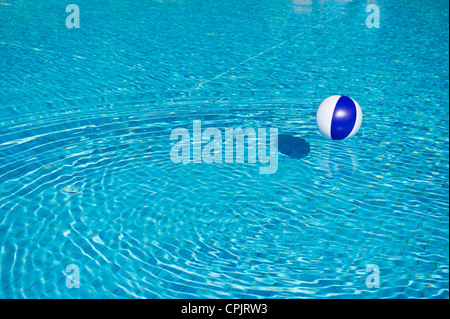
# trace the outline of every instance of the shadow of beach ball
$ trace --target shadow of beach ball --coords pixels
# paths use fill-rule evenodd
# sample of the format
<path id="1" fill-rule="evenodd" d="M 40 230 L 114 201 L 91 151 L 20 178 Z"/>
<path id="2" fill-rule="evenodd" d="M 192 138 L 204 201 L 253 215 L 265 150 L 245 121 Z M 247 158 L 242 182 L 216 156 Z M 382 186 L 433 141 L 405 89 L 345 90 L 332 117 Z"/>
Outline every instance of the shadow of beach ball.
<path id="1" fill-rule="evenodd" d="M 285 134 L 278 134 L 278 142 L 276 146 L 279 152 L 290 157 L 290 158 L 299 159 L 307 156 L 310 152 L 310 144 L 305 140 L 301 138 Z"/>

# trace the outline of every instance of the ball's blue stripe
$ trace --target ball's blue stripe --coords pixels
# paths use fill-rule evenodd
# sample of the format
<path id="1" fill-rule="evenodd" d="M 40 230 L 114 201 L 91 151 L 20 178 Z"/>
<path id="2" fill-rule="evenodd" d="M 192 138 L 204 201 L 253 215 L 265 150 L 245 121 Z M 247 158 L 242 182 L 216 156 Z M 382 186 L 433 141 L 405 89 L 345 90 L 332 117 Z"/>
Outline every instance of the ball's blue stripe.
<path id="1" fill-rule="evenodd" d="M 346 138 L 352 131 L 355 125 L 356 121 L 357 113 L 356 106 L 352 99 L 346 96 L 341 96 L 337 102 L 334 110 L 332 119 L 331 124 L 331 138 L 334 140 L 341 140 Z"/>

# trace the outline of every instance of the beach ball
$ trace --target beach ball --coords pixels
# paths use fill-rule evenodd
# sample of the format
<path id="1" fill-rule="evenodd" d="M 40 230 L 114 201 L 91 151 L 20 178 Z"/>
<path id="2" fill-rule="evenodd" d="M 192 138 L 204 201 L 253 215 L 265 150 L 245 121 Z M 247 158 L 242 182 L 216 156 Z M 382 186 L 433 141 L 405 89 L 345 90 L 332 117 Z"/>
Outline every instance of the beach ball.
<path id="1" fill-rule="evenodd" d="M 321 103 L 317 111 L 316 118 L 317 124 L 320 131 L 325 136 L 334 140 L 342 140 L 351 137 L 356 134 L 360 127 L 362 122 L 362 111 L 359 105 L 356 101 L 349 97 L 341 95 L 335 95 L 327 98 Z"/>

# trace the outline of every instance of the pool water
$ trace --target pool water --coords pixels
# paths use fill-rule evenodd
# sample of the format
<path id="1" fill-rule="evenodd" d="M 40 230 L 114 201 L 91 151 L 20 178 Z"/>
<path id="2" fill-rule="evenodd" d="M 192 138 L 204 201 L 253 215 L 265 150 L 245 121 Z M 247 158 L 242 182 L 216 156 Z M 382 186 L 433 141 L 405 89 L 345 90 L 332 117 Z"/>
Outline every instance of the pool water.
<path id="1" fill-rule="evenodd" d="M 80 11 L 80 28 L 66 28 L 66 4 L 59 1 L 1 0 L 0 9 L 0 298 L 449 298 L 449 93 L 448 1 L 231 0 L 77 1 Z M 276 128 L 285 141 L 301 141 L 301 150 L 280 149 L 276 174 L 259 174 L 260 164 L 218 163 L 173 163 L 170 157 L 172 129 L 182 127 L 191 130 L 194 120 L 202 120 L 202 127 Z M 364 111 L 361 130 L 349 140 L 332 141 L 319 134 L 314 116 L 321 101 L 335 93 L 353 97 Z M 380 28 L 366 27 L 366 6 L 374 2 L 380 7 Z"/>

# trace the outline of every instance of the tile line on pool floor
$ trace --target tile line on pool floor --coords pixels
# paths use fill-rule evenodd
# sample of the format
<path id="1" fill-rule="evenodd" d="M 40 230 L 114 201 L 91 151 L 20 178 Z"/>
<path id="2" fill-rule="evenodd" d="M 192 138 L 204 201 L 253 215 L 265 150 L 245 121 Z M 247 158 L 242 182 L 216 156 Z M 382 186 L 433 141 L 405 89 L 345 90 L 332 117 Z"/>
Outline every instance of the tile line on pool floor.
<path id="1" fill-rule="evenodd" d="M 291 37 L 287 39 L 282 41 L 276 45 L 261 52 L 251 57 L 229 69 L 221 73 L 210 79 L 203 80 L 199 83 L 193 88 L 187 91 L 191 91 L 203 88 L 203 84 L 208 83 L 214 81 L 231 72 L 243 65 L 251 61 L 256 59 L 261 56 L 282 46 L 287 43 L 307 33 L 321 25 L 336 19 L 340 17 L 340 14 L 339 14 L 314 26 Z"/>

